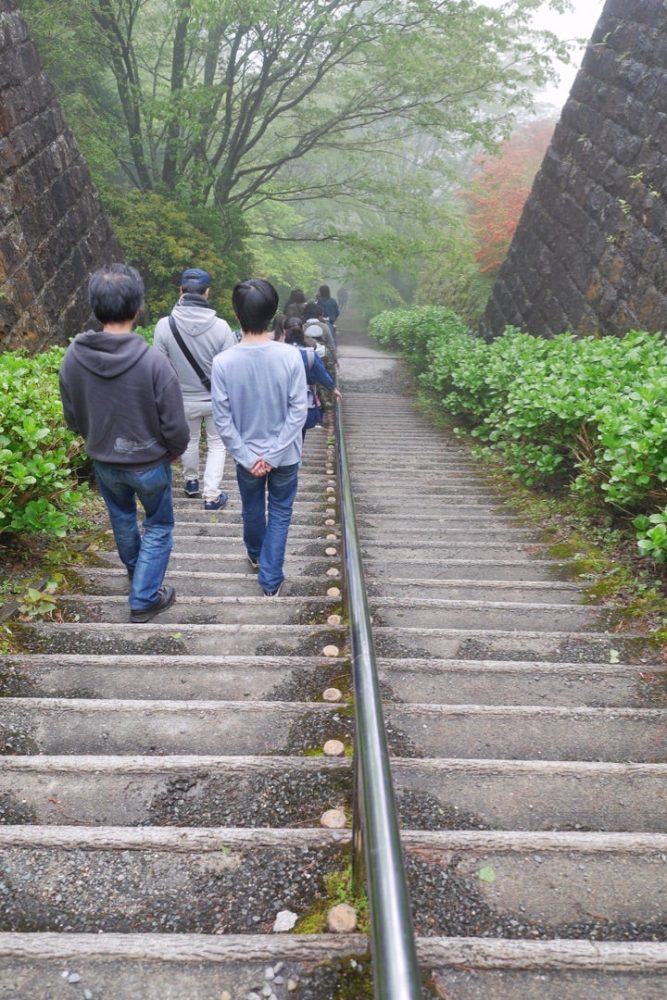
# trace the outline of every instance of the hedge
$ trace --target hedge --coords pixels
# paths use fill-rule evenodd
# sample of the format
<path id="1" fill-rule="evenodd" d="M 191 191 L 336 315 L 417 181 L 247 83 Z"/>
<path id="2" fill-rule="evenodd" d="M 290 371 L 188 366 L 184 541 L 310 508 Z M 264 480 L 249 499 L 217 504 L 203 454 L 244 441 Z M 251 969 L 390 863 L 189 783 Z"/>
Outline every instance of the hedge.
<path id="1" fill-rule="evenodd" d="M 0 533 L 44 532 L 59 536 L 65 535 L 70 517 L 76 510 L 85 490 L 77 481 L 76 472 L 86 461 L 81 440 L 67 429 L 64 423 L 58 388 L 57 374 L 65 349 L 57 347 L 30 358 L 19 352 L 0 353 Z"/>
<path id="2" fill-rule="evenodd" d="M 667 344 L 663 336 L 634 330 L 621 338 L 576 338 L 567 333 L 546 341 L 509 327 L 502 336 L 489 343 L 471 336 L 458 316 L 448 310 L 428 307 L 382 313 L 371 321 L 370 332 L 380 343 L 401 348 L 420 381 L 459 427 L 467 429 L 485 447 L 501 455 L 508 470 L 528 485 L 566 484 L 568 490 L 611 505 L 625 515 L 633 516 L 641 551 L 660 562 L 667 561 Z"/>

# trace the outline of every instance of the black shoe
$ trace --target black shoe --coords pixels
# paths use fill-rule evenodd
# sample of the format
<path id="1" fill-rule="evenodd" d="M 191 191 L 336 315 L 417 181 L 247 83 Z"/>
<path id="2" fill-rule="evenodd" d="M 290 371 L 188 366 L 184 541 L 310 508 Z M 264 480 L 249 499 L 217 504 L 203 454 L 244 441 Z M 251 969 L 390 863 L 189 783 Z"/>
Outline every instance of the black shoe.
<path id="1" fill-rule="evenodd" d="M 259 564 L 258 561 L 248 554 L 247 556 L 249 564 L 254 572 L 257 572 L 259 568 Z"/>
<path id="2" fill-rule="evenodd" d="M 223 509 L 226 505 L 228 503 L 229 497 L 225 492 L 221 492 L 215 500 L 204 502 L 204 510 L 209 511 L 213 511 Z"/>
<path id="3" fill-rule="evenodd" d="M 130 623 L 146 623 L 159 614 L 167 609 L 174 603 L 176 595 L 175 590 L 172 586 L 166 585 L 158 589 L 158 599 L 151 605 L 143 609 L 134 609 L 130 611 Z"/>
<path id="4" fill-rule="evenodd" d="M 270 591 L 264 591 L 264 597 L 275 597 L 280 596 L 284 586 L 285 581 L 283 580 L 278 586 L 278 587 Z"/>

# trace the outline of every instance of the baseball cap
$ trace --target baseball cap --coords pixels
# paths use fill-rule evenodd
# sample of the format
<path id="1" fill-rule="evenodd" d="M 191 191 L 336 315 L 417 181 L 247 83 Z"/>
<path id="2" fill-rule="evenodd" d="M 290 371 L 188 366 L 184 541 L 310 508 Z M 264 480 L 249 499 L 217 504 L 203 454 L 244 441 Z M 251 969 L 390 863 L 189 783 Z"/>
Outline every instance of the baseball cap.
<path id="1" fill-rule="evenodd" d="M 205 271 L 198 268 L 186 268 L 181 275 L 180 283 L 181 287 L 191 281 L 195 281 L 205 288 L 210 287 L 210 275 Z"/>

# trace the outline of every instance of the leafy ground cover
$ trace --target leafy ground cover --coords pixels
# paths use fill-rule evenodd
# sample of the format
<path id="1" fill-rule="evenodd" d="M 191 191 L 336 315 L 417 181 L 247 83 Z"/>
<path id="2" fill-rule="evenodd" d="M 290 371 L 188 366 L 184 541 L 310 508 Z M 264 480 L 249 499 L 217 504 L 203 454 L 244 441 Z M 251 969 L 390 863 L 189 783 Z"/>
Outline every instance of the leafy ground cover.
<path id="1" fill-rule="evenodd" d="M 474 438 L 478 453 L 499 457 L 505 470 L 527 486 L 548 489 L 579 500 L 594 515 L 607 508 L 618 526 L 633 525 L 640 551 L 661 566 L 667 562 L 667 344 L 661 334 L 632 331 L 622 338 L 576 338 L 568 333 L 547 341 L 511 328 L 491 343 L 470 336 L 459 316 L 444 308 L 428 307 L 382 313 L 371 321 L 370 334 L 382 344 L 400 347 L 432 404 L 450 418 L 456 430 Z"/>

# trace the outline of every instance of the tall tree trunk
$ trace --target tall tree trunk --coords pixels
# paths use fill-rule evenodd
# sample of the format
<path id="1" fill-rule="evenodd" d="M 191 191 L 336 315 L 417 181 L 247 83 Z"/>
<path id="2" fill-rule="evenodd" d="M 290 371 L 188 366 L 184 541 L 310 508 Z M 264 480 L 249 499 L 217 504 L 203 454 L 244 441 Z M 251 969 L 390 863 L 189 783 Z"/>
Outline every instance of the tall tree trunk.
<path id="1" fill-rule="evenodd" d="M 179 17 L 176 25 L 172 55 L 171 82 L 171 96 L 172 100 L 171 119 L 167 129 L 162 175 L 162 180 L 166 187 L 173 190 L 177 181 L 177 174 L 180 133 L 181 135 L 180 120 L 181 111 L 179 104 L 184 85 L 185 73 L 187 35 L 190 17 L 190 0 L 186 0 L 182 5 L 182 13 Z"/>

